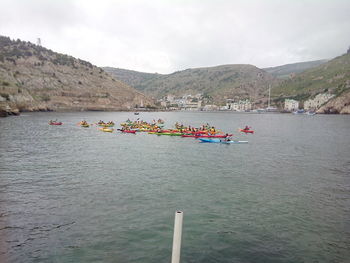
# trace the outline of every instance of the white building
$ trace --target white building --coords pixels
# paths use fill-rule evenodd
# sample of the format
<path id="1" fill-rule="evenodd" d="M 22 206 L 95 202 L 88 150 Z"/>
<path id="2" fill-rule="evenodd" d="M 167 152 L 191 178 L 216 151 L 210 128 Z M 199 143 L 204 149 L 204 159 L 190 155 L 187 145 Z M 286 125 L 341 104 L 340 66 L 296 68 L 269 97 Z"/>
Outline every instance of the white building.
<path id="1" fill-rule="evenodd" d="M 203 108 L 204 111 L 207 111 L 218 110 L 219 107 L 216 105 L 205 105 Z"/>
<path id="2" fill-rule="evenodd" d="M 313 110 L 317 109 L 323 105 L 323 104 L 327 102 L 332 98 L 335 96 L 332 94 L 326 93 L 322 93 L 324 94 L 320 94 L 316 95 L 314 99 L 310 99 L 304 102 L 304 109 L 307 110 Z"/>
<path id="3" fill-rule="evenodd" d="M 298 101 L 291 99 L 286 99 L 284 105 L 285 103 L 284 108 L 285 110 L 290 111 L 294 111 L 299 109 L 299 101 Z"/>
<path id="4" fill-rule="evenodd" d="M 186 110 L 199 110 L 201 107 L 201 102 L 200 100 L 196 101 L 193 101 L 190 100 L 186 101 L 186 103 L 182 105 L 182 108 Z"/>
<path id="5" fill-rule="evenodd" d="M 170 102 L 171 103 L 174 101 L 175 97 L 173 95 L 169 94 L 168 94 L 166 98 L 166 100 Z"/>
<path id="6" fill-rule="evenodd" d="M 167 101 L 160 101 L 161 106 L 163 107 L 167 107 L 171 104 Z"/>
<path id="7" fill-rule="evenodd" d="M 228 110 L 232 110 L 234 102 L 234 99 L 226 99 L 226 109 Z"/>
<path id="8" fill-rule="evenodd" d="M 247 100 L 240 100 L 237 102 L 236 102 L 232 99 L 227 99 L 226 102 L 226 108 L 229 110 L 238 111 L 242 111 L 251 110 L 252 106 L 250 100 L 246 99 Z"/>
<path id="9" fill-rule="evenodd" d="M 242 111 L 246 111 L 251 110 L 252 106 L 250 100 L 246 99 L 247 100 L 241 100 L 238 102 L 239 106 L 239 110 Z"/>

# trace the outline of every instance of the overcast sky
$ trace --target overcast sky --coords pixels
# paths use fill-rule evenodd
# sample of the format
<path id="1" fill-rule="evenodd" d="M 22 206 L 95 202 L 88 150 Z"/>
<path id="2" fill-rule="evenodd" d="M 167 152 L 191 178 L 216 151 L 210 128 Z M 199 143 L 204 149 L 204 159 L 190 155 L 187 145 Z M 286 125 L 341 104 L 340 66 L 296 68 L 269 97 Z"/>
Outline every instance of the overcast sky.
<path id="1" fill-rule="evenodd" d="M 40 37 L 44 46 L 54 51 L 71 55 L 89 61 L 98 66 L 109 66 L 147 72 L 169 73 L 189 68 L 213 66 L 225 64 L 252 64 L 259 67 L 266 67 L 304 61 L 331 58 L 345 53 L 350 44 L 350 0 L 186 0 L 35 0 L 0 0 L 0 34 L 14 38 L 36 43 L 36 39 Z"/>

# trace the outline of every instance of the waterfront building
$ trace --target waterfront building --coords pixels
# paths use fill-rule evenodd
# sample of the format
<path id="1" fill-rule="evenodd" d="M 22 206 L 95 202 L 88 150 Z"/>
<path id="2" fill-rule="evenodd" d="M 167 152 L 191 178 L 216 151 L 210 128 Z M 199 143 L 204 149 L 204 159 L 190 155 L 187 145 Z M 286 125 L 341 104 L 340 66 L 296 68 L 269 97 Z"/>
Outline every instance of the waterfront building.
<path id="1" fill-rule="evenodd" d="M 167 108 L 170 104 L 170 102 L 168 101 L 162 101 L 164 100 L 160 101 L 161 106 Z"/>
<path id="2" fill-rule="evenodd" d="M 284 108 L 287 111 L 294 111 L 299 109 L 299 101 L 298 101 L 291 99 L 285 99 Z"/>
<path id="3" fill-rule="evenodd" d="M 232 107 L 233 109 L 234 99 L 226 99 L 226 109 L 229 110 L 233 110 Z"/>
<path id="4" fill-rule="evenodd" d="M 183 104 L 181 108 L 185 110 L 199 110 L 201 107 L 201 102 L 200 100 L 196 101 L 189 100 L 187 101 Z"/>
<path id="5" fill-rule="evenodd" d="M 242 111 L 247 111 L 251 110 L 252 106 L 250 100 L 246 99 L 247 100 L 241 100 L 238 102 L 239 106 L 239 110 Z"/>
<path id="6" fill-rule="evenodd" d="M 226 102 L 226 108 L 227 110 L 238 111 L 246 111 L 251 110 L 252 106 L 250 100 L 246 99 L 244 100 L 240 100 L 237 102 L 234 101 L 234 99 L 227 99 Z"/>
<path id="7" fill-rule="evenodd" d="M 207 111 L 218 110 L 218 106 L 216 105 L 206 105 L 203 107 L 203 111 Z"/>
<path id="8" fill-rule="evenodd" d="M 170 102 L 171 103 L 174 101 L 175 97 L 173 95 L 169 94 L 168 94 L 166 98 L 166 100 Z"/>

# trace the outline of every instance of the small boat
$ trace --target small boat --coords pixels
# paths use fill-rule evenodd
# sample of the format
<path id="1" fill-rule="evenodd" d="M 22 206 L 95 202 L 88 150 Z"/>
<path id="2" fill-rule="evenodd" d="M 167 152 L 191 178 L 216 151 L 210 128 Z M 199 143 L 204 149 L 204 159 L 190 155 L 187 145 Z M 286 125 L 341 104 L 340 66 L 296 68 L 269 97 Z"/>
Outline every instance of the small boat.
<path id="1" fill-rule="evenodd" d="M 201 142 L 210 143 L 220 143 L 221 141 L 220 139 L 216 138 L 198 138 Z"/>
<path id="2" fill-rule="evenodd" d="M 139 112 L 134 112 L 134 115 L 139 115 Z"/>
<path id="3" fill-rule="evenodd" d="M 194 134 L 182 134 L 181 137 L 190 137 L 195 138 L 202 137 Z"/>
<path id="4" fill-rule="evenodd" d="M 297 110 L 292 113 L 296 115 L 304 114 L 305 112 L 305 110 L 303 109 L 299 109 L 301 110 Z"/>
<path id="5" fill-rule="evenodd" d="M 135 134 L 136 132 L 136 130 L 121 130 L 121 132 L 126 133 L 130 133 Z"/>
<path id="6" fill-rule="evenodd" d="M 197 135 L 196 138 L 224 138 L 233 136 L 233 134 L 216 135 L 207 135 L 201 134 L 203 135 Z"/>
<path id="7" fill-rule="evenodd" d="M 103 127 L 104 128 L 100 128 L 98 129 L 104 132 L 112 132 L 115 130 L 113 128 Z"/>
<path id="8" fill-rule="evenodd" d="M 253 130 L 239 129 L 240 132 L 248 133 L 252 133 L 253 135 L 254 131 Z"/>
<path id="9" fill-rule="evenodd" d="M 61 125 L 64 123 L 50 120 L 49 123 L 49 125 Z"/>
<path id="10" fill-rule="evenodd" d="M 79 126 L 86 128 L 90 127 L 90 125 L 88 124 L 82 124 Z"/>
<path id="11" fill-rule="evenodd" d="M 312 116 L 316 114 L 317 113 L 313 111 L 309 111 L 305 113 L 307 114 L 306 115 Z"/>
<path id="12" fill-rule="evenodd" d="M 215 143 L 232 144 L 247 144 L 248 142 L 249 141 L 244 141 L 230 140 L 226 141 L 228 140 L 223 140 L 216 138 L 213 139 L 209 138 L 199 138 L 200 141 L 204 143 Z"/>
<path id="13" fill-rule="evenodd" d="M 104 127 L 114 127 L 115 124 L 113 123 L 109 123 L 107 124 L 98 124 L 99 126 Z"/>

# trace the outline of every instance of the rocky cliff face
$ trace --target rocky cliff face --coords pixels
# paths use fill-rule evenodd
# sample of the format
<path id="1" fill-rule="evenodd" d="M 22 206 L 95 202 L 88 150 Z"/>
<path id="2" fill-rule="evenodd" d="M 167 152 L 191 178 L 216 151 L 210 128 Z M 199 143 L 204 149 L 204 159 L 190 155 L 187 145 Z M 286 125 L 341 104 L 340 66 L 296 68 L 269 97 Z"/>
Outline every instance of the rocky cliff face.
<path id="1" fill-rule="evenodd" d="M 28 42 L 18 41 L 12 41 L 8 38 L 0 36 L 0 109 L 4 112 L 11 112 L 16 114 L 20 111 L 72 110 L 127 110 L 142 105 L 153 105 L 152 100 L 142 94 L 129 86 L 114 78 L 102 69 L 95 66 L 88 62 L 55 52 Z"/>
<path id="2" fill-rule="evenodd" d="M 350 79 L 347 83 L 347 90 L 335 98 L 330 100 L 330 101 L 321 107 L 317 112 L 317 113 L 336 114 L 338 113 L 343 114 L 350 114 Z"/>

